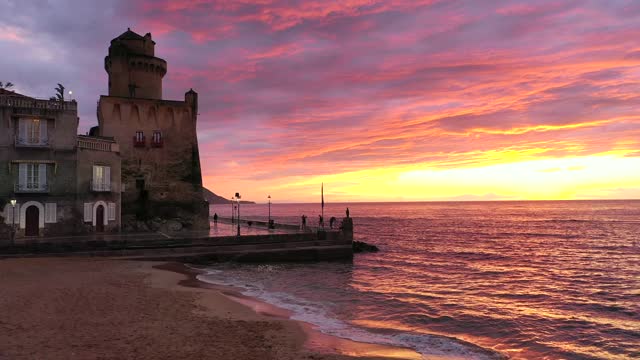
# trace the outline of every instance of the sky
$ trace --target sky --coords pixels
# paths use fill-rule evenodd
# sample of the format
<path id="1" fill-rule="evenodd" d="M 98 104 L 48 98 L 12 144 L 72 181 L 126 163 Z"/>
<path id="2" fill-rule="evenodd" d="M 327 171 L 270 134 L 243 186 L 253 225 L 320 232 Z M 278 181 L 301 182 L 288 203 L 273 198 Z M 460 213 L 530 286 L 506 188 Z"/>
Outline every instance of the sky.
<path id="1" fill-rule="evenodd" d="M 35 97 L 50 98 L 58 81 L 71 90 L 79 103 L 80 133 L 97 124 L 95 106 L 100 95 L 107 93 L 107 77 L 103 65 L 110 40 L 130 28 L 140 34 L 151 32 L 156 45 L 156 55 L 168 61 L 168 73 L 164 79 L 164 98 L 181 100 L 191 87 L 199 93 L 198 134 L 204 185 L 225 198 L 239 191 L 244 199 L 265 202 L 269 194 L 274 202 L 319 201 L 321 182 L 327 202 L 376 201 L 605 199 L 640 199 L 640 0 L 564 1 L 304 0 L 175 0 L 0 0 L 0 81 L 13 81 L 16 91 Z"/>

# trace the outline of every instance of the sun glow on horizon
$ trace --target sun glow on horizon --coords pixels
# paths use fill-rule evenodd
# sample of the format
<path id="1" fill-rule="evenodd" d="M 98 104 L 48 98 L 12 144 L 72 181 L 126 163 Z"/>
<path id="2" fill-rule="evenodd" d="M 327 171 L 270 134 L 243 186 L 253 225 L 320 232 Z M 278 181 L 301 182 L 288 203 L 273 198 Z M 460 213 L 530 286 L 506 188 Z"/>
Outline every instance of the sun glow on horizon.
<path id="1" fill-rule="evenodd" d="M 482 166 L 447 168 L 438 168 L 428 164 L 384 167 L 320 176 L 282 178 L 272 182 L 262 182 L 259 190 L 246 184 L 248 199 L 261 202 L 261 195 L 255 191 L 269 191 L 276 202 L 318 201 L 320 193 L 319 183 L 325 182 L 325 198 L 335 202 L 362 201 L 428 201 L 451 200 L 567 200 L 590 199 L 627 199 L 640 198 L 640 157 L 625 157 L 621 154 L 602 154 L 594 156 L 540 159 L 491 164 Z M 241 182 L 234 182 L 236 187 L 245 185 Z"/>

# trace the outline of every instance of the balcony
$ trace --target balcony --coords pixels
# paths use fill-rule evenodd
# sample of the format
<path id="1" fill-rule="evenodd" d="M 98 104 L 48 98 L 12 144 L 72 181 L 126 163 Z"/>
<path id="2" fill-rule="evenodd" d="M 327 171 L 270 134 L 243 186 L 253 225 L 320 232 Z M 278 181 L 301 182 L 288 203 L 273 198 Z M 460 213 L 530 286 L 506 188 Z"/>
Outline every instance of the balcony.
<path id="1" fill-rule="evenodd" d="M 22 138 L 20 137 L 15 137 L 15 147 L 22 147 L 43 148 L 47 148 L 51 145 L 50 144 L 48 139 L 40 139 L 37 141 L 33 141 L 33 139 Z"/>
<path id="2" fill-rule="evenodd" d="M 14 184 L 14 192 L 17 193 L 48 193 L 49 191 L 49 185 L 47 184 Z"/>
<path id="3" fill-rule="evenodd" d="M 112 188 L 110 183 L 100 182 L 96 182 L 98 181 L 91 180 L 90 185 L 90 190 L 93 192 L 111 192 Z"/>
<path id="4" fill-rule="evenodd" d="M 145 136 L 143 136 L 140 138 L 136 136 L 133 136 L 133 146 L 136 147 L 145 147 Z"/>
<path id="5" fill-rule="evenodd" d="M 164 140 L 160 139 L 151 142 L 151 147 L 156 148 L 162 148 L 163 146 L 163 141 Z"/>
<path id="6" fill-rule="evenodd" d="M 80 135 L 78 136 L 77 147 L 80 149 L 84 149 L 97 151 L 110 152 L 119 152 L 118 144 L 112 140 L 86 136 Z"/>

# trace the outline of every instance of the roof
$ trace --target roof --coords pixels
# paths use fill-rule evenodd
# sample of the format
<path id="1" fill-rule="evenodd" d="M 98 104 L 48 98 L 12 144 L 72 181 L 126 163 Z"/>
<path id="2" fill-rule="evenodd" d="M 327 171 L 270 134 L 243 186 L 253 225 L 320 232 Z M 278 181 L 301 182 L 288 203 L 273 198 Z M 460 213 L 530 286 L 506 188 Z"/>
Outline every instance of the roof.
<path id="1" fill-rule="evenodd" d="M 145 40 L 144 37 L 134 32 L 129 28 L 126 31 L 114 39 L 115 40 Z"/>
<path id="2" fill-rule="evenodd" d="M 25 98 L 32 98 L 12 91 L 1 88 L 0 89 L 0 96 L 7 96 Z"/>

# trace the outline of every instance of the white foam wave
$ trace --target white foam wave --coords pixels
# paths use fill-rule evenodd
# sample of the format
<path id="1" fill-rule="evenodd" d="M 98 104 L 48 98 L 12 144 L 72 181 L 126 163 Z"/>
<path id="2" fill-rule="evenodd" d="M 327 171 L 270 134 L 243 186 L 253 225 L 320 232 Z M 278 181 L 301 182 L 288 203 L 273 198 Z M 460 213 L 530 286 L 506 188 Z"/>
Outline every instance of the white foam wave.
<path id="1" fill-rule="evenodd" d="M 487 352 L 443 336 L 409 333 L 405 332 L 392 335 L 376 333 L 362 328 L 357 327 L 340 320 L 331 312 L 329 304 L 308 301 L 286 293 L 266 291 L 260 284 L 249 284 L 244 281 L 239 281 L 227 276 L 220 276 L 224 271 L 212 269 L 205 274 L 197 276 L 199 280 L 213 284 L 231 286 L 240 289 L 244 295 L 259 299 L 267 303 L 292 312 L 292 319 L 305 322 L 314 325 L 320 331 L 326 334 L 359 342 L 406 347 L 414 349 L 425 357 L 440 355 L 457 356 L 467 359 L 480 360 L 488 360 L 497 358 Z"/>

